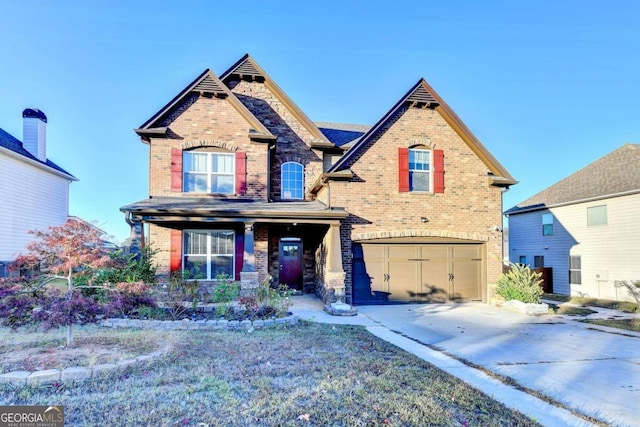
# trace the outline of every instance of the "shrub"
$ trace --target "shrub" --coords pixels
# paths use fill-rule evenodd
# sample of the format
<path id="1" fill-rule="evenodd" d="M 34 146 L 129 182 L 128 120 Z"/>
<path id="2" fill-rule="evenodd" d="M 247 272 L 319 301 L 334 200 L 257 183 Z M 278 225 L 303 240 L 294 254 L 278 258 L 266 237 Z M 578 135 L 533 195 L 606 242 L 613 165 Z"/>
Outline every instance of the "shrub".
<path id="1" fill-rule="evenodd" d="M 539 303 L 543 292 L 541 285 L 543 281 L 541 273 L 533 271 L 526 265 L 511 263 L 508 271 L 499 278 L 497 282 L 496 293 L 507 300 L 517 300 L 526 303 Z"/>
<path id="2" fill-rule="evenodd" d="M 616 286 L 625 288 L 630 296 L 634 298 L 636 302 L 635 312 L 640 311 L 640 280 L 634 280 L 628 281 L 626 280 L 621 282 Z"/>
<path id="3" fill-rule="evenodd" d="M 232 281 L 230 277 L 226 275 L 219 275 L 215 278 L 220 282 L 214 287 L 213 293 L 212 302 L 217 303 L 228 303 L 238 298 L 239 292 L 239 283 Z"/>

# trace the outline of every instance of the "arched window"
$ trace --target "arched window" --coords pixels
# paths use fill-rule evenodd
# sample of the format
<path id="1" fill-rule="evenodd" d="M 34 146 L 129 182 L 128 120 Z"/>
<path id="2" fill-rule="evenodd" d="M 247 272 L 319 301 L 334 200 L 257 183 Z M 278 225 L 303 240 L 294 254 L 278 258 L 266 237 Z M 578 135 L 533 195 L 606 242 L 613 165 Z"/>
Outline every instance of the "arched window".
<path id="1" fill-rule="evenodd" d="M 303 199 L 304 191 L 304 176 L 302 164 L 295 162 L 285 162 L 281 168 L 281 199 Z"/>

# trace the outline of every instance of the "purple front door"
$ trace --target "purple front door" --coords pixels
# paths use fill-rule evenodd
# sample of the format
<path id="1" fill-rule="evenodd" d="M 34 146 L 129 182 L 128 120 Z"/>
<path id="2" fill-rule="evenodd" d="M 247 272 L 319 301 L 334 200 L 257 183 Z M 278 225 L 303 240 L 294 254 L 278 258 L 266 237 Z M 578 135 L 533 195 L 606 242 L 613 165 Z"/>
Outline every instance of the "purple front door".
<path id="1" fill-rule="evenodd" d="M 279 283 L 288 285 L 290 289 L 302 290 L 302 245 L 300 240 L 284 239 L 280 241 L 279 248 Z"/>

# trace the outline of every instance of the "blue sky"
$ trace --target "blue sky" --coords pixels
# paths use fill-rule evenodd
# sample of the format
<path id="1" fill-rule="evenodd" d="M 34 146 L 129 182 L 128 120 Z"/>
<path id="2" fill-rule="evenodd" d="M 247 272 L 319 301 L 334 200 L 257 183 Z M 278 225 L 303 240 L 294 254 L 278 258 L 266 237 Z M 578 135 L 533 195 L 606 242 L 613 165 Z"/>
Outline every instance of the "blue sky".
<path id="1" fill-rule="evenodd" d="M 147 197 L 148 150 L 133 131 L 208 67 L 219 75 L 246 53 L 251 54 L 266 71 L 313 120 L 373 125 L 421 76 L 425 78 L 493 154 L 520 183 L 504 195 L 504 208 L 509 208 L 626 143 L 640 141 L 640 2 L 630 0 L 414 1 L 327 1 L 305 2 L 247 0 L 233 3 L 212 1 L 53 1 L 23 2 L 0 0 L 0 127 L 22 140 L 22 109 L 39 107 L 48 117 L 48 157 L 81 180 L 71 185 L 70 213 L 98 223 L 119 242 L 129 235 L 120 207 Z"/>

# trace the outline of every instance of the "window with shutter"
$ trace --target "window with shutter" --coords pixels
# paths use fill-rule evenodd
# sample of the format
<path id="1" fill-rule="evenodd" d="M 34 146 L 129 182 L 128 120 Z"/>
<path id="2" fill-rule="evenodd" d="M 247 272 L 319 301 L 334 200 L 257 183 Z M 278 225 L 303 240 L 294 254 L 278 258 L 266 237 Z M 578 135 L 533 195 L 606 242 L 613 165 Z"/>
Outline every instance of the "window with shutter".
<path id="1" fill-rule="evenodd" d="M 400 192 L 423 192 L 444 193 L 444 155 L 443 150 L 431 150 L 424 148 L 398 148 L 398 155 L 399 169 L 398 167 L 399 189 Z"/>

